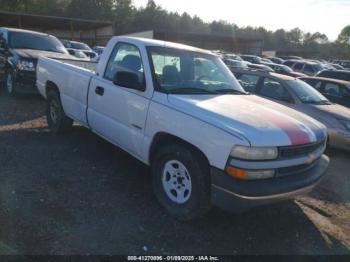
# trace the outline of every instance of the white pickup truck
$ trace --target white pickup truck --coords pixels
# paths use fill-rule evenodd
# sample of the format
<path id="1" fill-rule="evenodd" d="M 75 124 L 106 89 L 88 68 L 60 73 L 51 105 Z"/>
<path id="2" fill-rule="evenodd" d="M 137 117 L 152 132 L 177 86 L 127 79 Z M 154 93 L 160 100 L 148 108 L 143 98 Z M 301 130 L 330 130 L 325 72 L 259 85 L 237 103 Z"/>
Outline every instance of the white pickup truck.
<path id="1" fill-rule="evenodd" d="M 162 206 L 170 213 L 181 220 L 194 219 L 208 211 L 212 204 L 237 212 L 259 205 L 269 204 L 309 192 L 325 174 L 330 161 L 324 154 L 327 140 L 325 127 L 313 119 L 281 105 L 246 93 L 220 58 L 209 52 L 191 47 L 167 42 L 127 37 L 113 37 L 107 46 L 95 70 L 93 64 L 75 62 L 75 65 L 63 60 L 40 58 L 37 73 L 37 85 L 40 92 L 47 100 L 47 118 L 49 127 L 56 132 L 63 132 L 71 129 L 73 121 L 78 122 L 151 167 L 154 193 Z"/>

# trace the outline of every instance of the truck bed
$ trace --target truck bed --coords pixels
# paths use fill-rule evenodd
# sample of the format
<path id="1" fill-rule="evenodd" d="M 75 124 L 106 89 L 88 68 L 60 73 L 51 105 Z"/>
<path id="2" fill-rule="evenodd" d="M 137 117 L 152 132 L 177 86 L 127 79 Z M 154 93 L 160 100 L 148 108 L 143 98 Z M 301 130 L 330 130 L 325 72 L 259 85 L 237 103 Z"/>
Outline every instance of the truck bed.
<path id="1" fill-rule="evenodd" d="M 93 73 L 95 73 L 98 62 L 88 61 L 81 60 L 69 59 L 53 59 L 62 63 L 71 65 L 77 67 L 81 68 L 79 69 L 84 69 L 89 71 Z"/>
<path id="2" fill-rule="evenodd" d="M 37 87 L 40 94 L 45 97 L 47 96 L 47 91 L 48 83 L 52 86 L 60 87 L 60 94 L 63 107 L 68 110 L 67 115 L 83 124 L 87 123 L 86 113 L 87 107 L 87 98 L 90 82 L 93 77 L 96 76 L 96 69 L 97 63 L 88 61 L 71 60 L 63 59 L 52 59 L 40 56 L 37 67 Z"/>

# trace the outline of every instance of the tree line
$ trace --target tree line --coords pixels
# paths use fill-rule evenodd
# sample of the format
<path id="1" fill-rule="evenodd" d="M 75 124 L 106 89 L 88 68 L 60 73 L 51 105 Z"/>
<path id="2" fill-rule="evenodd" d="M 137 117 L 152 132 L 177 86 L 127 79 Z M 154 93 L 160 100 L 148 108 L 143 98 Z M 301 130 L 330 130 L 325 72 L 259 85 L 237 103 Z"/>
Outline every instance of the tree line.
<path id="1" fill-rule="evenodd" d="M 326 35 L 320 32 L 312 33 L 304 32 L 298 28 L 287 30 L 281 29 L 274 31 L 267 30 L 262 27 L 240 27 L 235 24 L 220 20 L 214 21 L 209 23 L 205 22 L 198 16 L 192 16 L 186 13 L 171 12 L 164 9 L 153 0 L 149 0 L 146 6 L 137 8 L 133 5 L 132 0 L 0 0 L 0 6 L 2 10 L 40 14 L 72 17 L 96 20 L 109 20 L 114 22 L 116 34 L 128 33 L 152 29 L 156 30 L 190 32 L 193 33 L 215 34 L 237 36 L 249 36 L 262 38 L 264 42 L 264 50 L 297 50 L 312 51 L 319 54 L 320 58 L 329 58 L 350 59 L 350 25 L 344 28 L 336 41 L 331 42 Z"/>

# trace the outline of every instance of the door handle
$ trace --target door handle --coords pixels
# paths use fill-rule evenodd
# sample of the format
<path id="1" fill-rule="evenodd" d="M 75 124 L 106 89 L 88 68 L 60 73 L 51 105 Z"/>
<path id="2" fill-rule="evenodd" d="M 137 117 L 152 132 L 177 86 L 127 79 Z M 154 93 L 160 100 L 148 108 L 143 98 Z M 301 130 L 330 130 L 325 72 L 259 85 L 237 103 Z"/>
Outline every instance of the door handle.
<path id="1" fill-rule="evenodd" d="M 95 93 L 100 96 L 103 96 L 104 94 L 104 88 L 99 86 L 97 86 L 95 90 Z"/>

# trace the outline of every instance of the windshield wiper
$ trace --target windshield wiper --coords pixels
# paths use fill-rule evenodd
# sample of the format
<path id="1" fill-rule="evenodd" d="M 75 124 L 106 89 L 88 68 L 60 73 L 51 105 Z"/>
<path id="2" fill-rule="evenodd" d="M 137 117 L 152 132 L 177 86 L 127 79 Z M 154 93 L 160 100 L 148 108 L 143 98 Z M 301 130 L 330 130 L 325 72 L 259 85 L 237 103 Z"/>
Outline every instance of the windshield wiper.
<path id="1" fill-rule="evenodd" d="M 332 103 L 330 101 L 326 100 L 321 100 L 319 101 L 307 101 L 304 103 L 308 104 L 323 105 L 331 105 Z"/>
<path id="2" fill-rule="evenodd" d="M 216 93 L 225 94 L 236 94 L 245 95 L 249 95 L 250 93 L 238 90 L 232 89 L 218 89 L 220 90 L 215 90 Z"/>
<path id="3" fill-rule="evenodd" d="M 192 87 L 185 87 L 181 88 L 177 88 L 167 91 L 171 94 L 189 94 L 193 93 L 198 94 L 218 94 L 214 91 L 212 91 L 200 88 Z"/>

